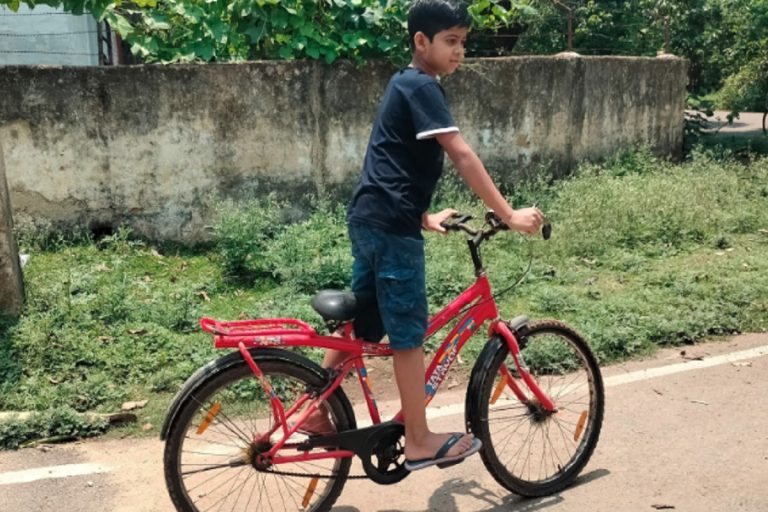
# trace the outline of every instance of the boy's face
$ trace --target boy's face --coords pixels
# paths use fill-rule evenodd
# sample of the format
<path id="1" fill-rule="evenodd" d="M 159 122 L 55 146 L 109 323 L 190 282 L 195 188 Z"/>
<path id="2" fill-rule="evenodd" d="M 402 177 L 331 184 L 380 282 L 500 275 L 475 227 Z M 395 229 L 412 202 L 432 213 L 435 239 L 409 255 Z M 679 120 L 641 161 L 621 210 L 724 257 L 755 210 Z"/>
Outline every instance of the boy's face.
<path id="1" fill-rule="evenodd" d="M 460 65 L 464 57 L 464 49 L 467 38 L 468 28 L 459 26 L 437 32 L 431 42 L 422 32 L 417 33 L 415 39 L 415 48 L 421 59 L 430 69 L 424 71 L 439 75 L 447 75 L 453 73 Z"/>

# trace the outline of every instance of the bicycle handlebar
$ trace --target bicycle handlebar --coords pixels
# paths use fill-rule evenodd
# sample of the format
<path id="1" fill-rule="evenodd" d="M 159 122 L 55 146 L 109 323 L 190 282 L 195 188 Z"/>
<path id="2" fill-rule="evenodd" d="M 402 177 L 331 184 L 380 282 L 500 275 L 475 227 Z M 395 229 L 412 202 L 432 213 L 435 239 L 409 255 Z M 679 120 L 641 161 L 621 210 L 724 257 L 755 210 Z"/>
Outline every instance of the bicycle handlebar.
<path id="1" fill-rule="evenodd" d="M 471 236 L 476 238 L 478 242 L 489 239 L 500 231 L 509 230 L 509 227 L 492 211 L 490 210 L 485 213 L 485 222 L 491 226 L 486 230 L 478 230 L 465 223 L 473 219 L 472 214 L 460 213 L 456 213 L 441 223 L 441 226 L 450 231 L 463 231 Z M 550 240 L 552 229 L 551 223 L 545 219 L 541 231 L 544 240 Z"/>

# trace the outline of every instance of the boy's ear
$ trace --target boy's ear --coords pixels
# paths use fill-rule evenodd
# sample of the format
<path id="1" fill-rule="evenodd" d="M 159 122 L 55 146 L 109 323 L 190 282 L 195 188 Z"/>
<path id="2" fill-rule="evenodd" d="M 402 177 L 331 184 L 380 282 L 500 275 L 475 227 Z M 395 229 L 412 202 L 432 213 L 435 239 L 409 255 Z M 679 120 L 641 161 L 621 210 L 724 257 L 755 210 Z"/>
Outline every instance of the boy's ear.
<path id="1" fill-rule="evenodd" d="M 429 42 L 430 42 L 428 36 L 424 33 L 420 31 L 417 31 L 414 36 L 414 48 L 419 51 L 425 51 Z"/>

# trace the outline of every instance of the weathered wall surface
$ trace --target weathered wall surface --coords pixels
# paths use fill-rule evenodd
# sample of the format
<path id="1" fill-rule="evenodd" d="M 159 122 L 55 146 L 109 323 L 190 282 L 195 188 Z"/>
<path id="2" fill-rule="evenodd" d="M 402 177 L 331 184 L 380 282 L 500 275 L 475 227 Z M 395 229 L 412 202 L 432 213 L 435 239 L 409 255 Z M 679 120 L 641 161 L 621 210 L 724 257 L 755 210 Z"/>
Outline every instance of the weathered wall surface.
<path id="1" fill-rule="evenodd" d="M 24 296 L 23 283 L 19 260 L 18 251 L 12 229 L 13 224 L 8 190 L 6 184 L 3 151 L 2 145 L 0 143 L 0 314 L 9 315 L 17 315 L 22 311 Z"/>
<path id="2" fill-rule="evenodd" d="M 212 221 L 212 205 L 221 198 L 244 198 L 274 190 L 299 192 L 331 190 L 351 183 L 358 175 L 377 104 L 392 70 L 387 64 L 373 64 L 361 69 L 342 63 L 331 67 L 315 62 L 259 62 L 241 64 L 83 68 L 0 67 L 0 140 L 6 141 L 6 168 L 15 210 L 34 216 L 87 225 L 126 223 L 145 236 L 191 242 L 205 237 L 204 226 Z M 621 148 L 647 143 L 662 155 L 677 155 L 682 148 L 682 114 L 686 80 L 686 62 L 680 59 L 523 57 L 470 61 L 459 72 L 443 81 L 459 127 L 487 165 L 508 180 L 531 164 L 544 163 L 567 169 L 580 160 L 602 158 Z"/>

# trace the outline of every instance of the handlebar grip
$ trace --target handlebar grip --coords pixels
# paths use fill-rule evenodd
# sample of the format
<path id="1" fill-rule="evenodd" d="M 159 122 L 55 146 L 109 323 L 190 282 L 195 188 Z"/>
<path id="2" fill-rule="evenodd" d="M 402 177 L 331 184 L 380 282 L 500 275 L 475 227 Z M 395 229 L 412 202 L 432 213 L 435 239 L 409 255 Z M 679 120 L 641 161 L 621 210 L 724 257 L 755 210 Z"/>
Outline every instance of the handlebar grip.
<path id="1" fill-rule="evenodd" d="M 542 231 L 542 236 L 544 240 L 549 240 L 551 236 L 552 229 L 552 225 L 549 221 L 545 221 L 545 222 L 542 226 L 541 233 Z"/>

